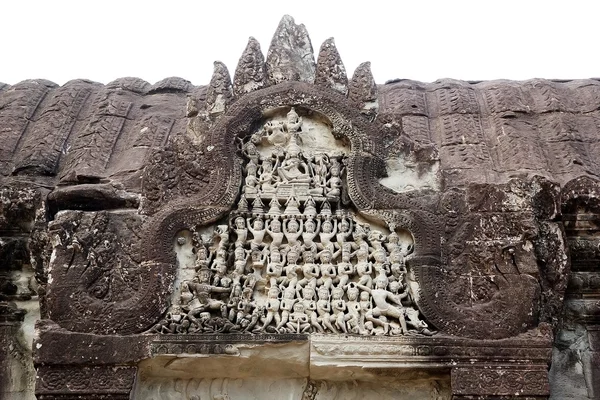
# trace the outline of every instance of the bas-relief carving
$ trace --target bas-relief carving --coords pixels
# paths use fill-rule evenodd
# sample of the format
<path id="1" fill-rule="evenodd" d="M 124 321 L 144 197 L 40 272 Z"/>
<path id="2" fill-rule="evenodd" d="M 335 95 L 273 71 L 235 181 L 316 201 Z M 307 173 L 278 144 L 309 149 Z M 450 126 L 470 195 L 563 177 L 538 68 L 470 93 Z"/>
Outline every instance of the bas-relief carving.
<path id="1" fill-rule="evenodd" d="M 381 378 L 376 381 L 366 381 L 354 380 L 337 382 L 301 379 L 275 379 L 271 378 L 249 379 L 215 378 L 197 379 L 184 379 L 170 380 L 157 378 L 149 379 L 137 389 L 136 397 L 151 400 L 173 400 L 177 399 L 198 400 L 279 400 L 283 398 L 297 400 L 377 400 L 381 399 L 446 400 L 451 398 L 449 382 L 441 380 L 410 380 Z"/>
<path id="2" fill-rule="evenodd" d="M 270 118 L 239 147 L 246 161 L 240 199 L 236 208 L 223 223 L 208 227 L 198 226 L 180 234 L 175 245 L 180 271 L 170 311 L 154 329 L 157 333 L 219 333 L 223 332 L 270 333 L 338 333 L 368 335 L 395 335 L 418 334 L 431 335 L 435 333 L 422 318 L 417 307 L 418 287 L 413 274 L 406 264 L 413 247 L 413 238 L 407 230 L 393 224 L 382 226 L 367 220 L 344 203 L 345 183 L 345 158 L 349 151 L 343 142 L 334 138 L 324 121 L 300 115 L 292 106 L 283 119 L 281 109 Z"/>
<path id="3" fill-rule="evenodd" d="M 55 191 L 49 199 L 60 206 L 48 230 L 53 239 L 53 256 L 48 263 L 48 292 L 42 296 L 49 310 L 41 315 L 59 325 L 42 332 L 40 342 L 47 350 L 55 333 L 124 343 L 125 338 L 141 341 L 125 362 L 138 358 L 180 355 L 213 360 L 224 357 L 241 358 L 240 347 L 227 341 L 257 342 L 262 335 L 270 341 L 308 341 L 319 357 L 347 373 L 339 358 L 363 365 L 394 354 L 401 361 L 391 367 L 396 371 L 425 356 L 418 368 L 430 368 L 435 358 L 445 368 L 458 368 L 447 351 L 447 342 L 457 339 L 456 352 L 480 365 L 499 367 L 488 375 L 504 376 L 497 359 L 542 365 L 535 383 L 542 382 L 551 334 L 547 323 L 553 323 L 561 304 L 568 264 L 559 214 L 543 214 L 539 206 L 555 196 L 538 188 L 548 182 L 520 179 L 527 193 L 498 201 L 511 190 L 497 183 L 473 187 L 469 200 L 446 201 L 451 191 L 462 191 L 466 181 L 487 179 L 524 167 L 528 160 L 508 164 L 488 148 L 498 139 L 488 136 L 509 127 L 509 141 L 524 141 L 515 126 L 537 132 L 528 108 L 512 105 L 526 101 L 517 92 L 469 83 L 468 94 L 434 84 L 416 91 L 411 82 L 376 85 L 367 62 L 360 66 L 349 83 L 333 41 L 324 42 L 315 68 L 307 33 L 286 16 L 265 62 L 257 42 L 251 38 L 232 82 L 225 65 L 217 62 L 210 87 L 196 88 L 187 113 L 189 130 L 183 134 L 183 117 L 175 115 L 159 120 L 165 131 L 154 144 L 167 144 L 147 162 L 138 203 L 119 202 L 98 212 L 76 212 L 69 191 L 84 192 L 110 176 L 101 172 L 130 164 L 110 155 L 121 143 L 130 121 L 140 121 L 141 110 L 161 108 L 148 100 L 164 91 L 174 109 L 183 104 L 176 93 L 192 93 L 190 83 L 173 77 L 148 88 L 144 81 L 128 80 L 80 92 L 74 104 L 90 90 L 96 112 L 91 119 L 82 114 L 79 131 L 86 133 L 108 117 L 110 127 L 99 146 L 85 142 L 85 135 L 57 138 L 73 144 L 87 160 L 68 157 L 58 166 L 57 154 L 43 171 L 58 173 L 64 184 L 83 183 Z M 477 368 L 456 376 L 471 376 L 473 384 L 461 393 L 480 393 Z M 301 396 L 318 399 L 318 384 L 310 380 Z M 346 338 L 357 343 L 313 345 L 323 339 Z M 122 87 L 138 87 L 120 101 L 114 94 Z M 563 160 L 549 170 L 565 172 L 572 166 Z M 590 276 L 578 274 L 586 288 L 594 286 Z M 491 347 L 490 343 L 515 338 L 508 346 Z M 49 353 L 37 363 L 55 362 L 56 353 Z M 221 343 L 199 344 L 201 340 L 216 342 L 213 332 L 225 337 Z M 91 348 L 80 352 L 91 361 L 97 354 Z M 40 96 L 31 96 L 32 114 Z M 478 173 L 476 165 L 496 166 Z M 486 163 L 471 162 L 483 153 Z M 531 393 L 546 393 L 533 384 Z M 102 356 L 90 362 L 109 363 Z M 435 325 L 442 333 L 431 338 Z M 483 345 L 474 347 L 467 337 Z M 24 134 L 27 126 L 13 130 Z M 116 210 L 124 203 L 130 210 Z"/>

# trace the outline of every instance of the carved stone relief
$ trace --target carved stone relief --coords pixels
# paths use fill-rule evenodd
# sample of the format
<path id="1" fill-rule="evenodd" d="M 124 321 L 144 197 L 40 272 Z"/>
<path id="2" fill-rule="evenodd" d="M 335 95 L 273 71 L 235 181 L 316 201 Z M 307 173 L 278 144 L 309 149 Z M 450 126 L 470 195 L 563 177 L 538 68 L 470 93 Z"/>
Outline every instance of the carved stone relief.
<path id="1" fill-rule="evenodd" d="M 419 286 L 406 263 L 413 249 L 413 238 L 408 230 L 391 222 L 385 227 L 369 221 L 343 202 L 346 190 L 345 159 L 350 149 L 332 135 L 325 121 L 309 116 L 301 117 L 293 107 L 282 116 L 284 111 L 278 110 L 255 132 L 239 145 L 245 161 L 241 194 L 236 208 L 223 222 L 213 226 L 194 225 L 190 231 L 181 232 L 175 245 L 180 271 L 169 314 L 153 329 L 159 333 L 221 333 L 225 332 L 270 333 L 337 333 L 371 335 L 433 334 L 434 330 L 424 321 L 417 307 Z"/>

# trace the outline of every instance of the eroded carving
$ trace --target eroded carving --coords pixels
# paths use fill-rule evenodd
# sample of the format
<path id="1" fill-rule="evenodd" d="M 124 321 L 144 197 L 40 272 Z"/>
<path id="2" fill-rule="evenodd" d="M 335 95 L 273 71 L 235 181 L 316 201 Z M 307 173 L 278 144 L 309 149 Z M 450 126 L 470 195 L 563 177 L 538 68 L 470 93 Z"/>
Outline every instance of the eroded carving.
<path id="1" fill-rule="evenodd" d="M 347 149 L 341 145 L 332 151 L 327 140 L 316 141 L 309 133 L 311 125 L 291 107 L 284 118 L 274 116 L 239 146 L 246 159 L 241 199 L 237 207 L 224 224 L 206 227 L 198 223 L 176 241 L 176 251 L 191 253 L 189 257 L 180 257 L 180 266 L 184 272 L 170 312 L 153 330 L 162 333 L 266 332 L 271 333 L 298 333 L 319 332 L 373 335 L 433 334 L 415 306 L 416 295 L 406 262 L 413 249 L 413 238 L 408 230 L 391 222 L 386 227 L 369 221 L 341 203 L 342 194 L 345 190 L 345 163 Z M 190 238 L 191 244 L 186 247 L 185 235 Z"/>

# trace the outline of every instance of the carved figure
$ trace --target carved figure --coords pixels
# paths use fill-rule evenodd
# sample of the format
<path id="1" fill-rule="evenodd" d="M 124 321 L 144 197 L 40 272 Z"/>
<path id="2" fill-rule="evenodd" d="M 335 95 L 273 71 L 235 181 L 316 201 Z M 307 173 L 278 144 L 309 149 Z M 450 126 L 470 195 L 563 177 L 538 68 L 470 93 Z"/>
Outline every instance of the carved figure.
<path id="1" fill-rule="evenodd" d="M 199 324 L 195 317 L 201 313 L 207 311 L 220 311 L 223 318 L 227 318 L 226 306 L 223 301 L 211 298 L 211 293 L 229 293 L 231 288 L 218 287 L 210 284 L 211 271 L 207 269 L 200 269 L 192 282 L 188 284 L 195 298 L 189 303 L 190 310 L 186 316 L 193 322 Z"/>
<path id="2" fill-rule="evenodd" d="M 290 218 L 292 219 L 284 220 L 283 225 L 283 231 L 287 241 L 290 247 L 299 246 L 300 244 L 298 240 L 302 234 L 303 226 L 304 221 L 301 219 L 299 224 L 295 217 Z"/>
<path id="3" fill-rule="evenodd" d="M 260 185 L 260 189 L 262 194 L 273 194 L 276 192 L 279 181 L 276 175 L 274 175 L 274 170 L 277 170 L 279 160 L 277 159 L 274 166 L 269 159 L 263 161 L 262 166 L 262 170 L 258 182 Z"/>
<path id="4" fill-rule="evenodd" d="M 272 286 L 268 292 L 268 298 L 266 304 L 266 309 L 267 313 L 262 326 L 259 331 L 264 331 L 269 325 L 273 321 L 275 321 L 277 327 L 280 325 L 281 319 L 279 312 L 280 306 L 280 301 L 278 298 L 280 291 L 276 286 Z"/>
<path id="5" fill-rule="evenodd" d="M 288 133 L 292 134 L 296 133 L 301 130 L 302 122 L 303 122 L 301 117 L 297 114 L 293 106 L 289 112 L 288 112 L 287 116 L 287 120 L 285 124 L 284 125 Z"/>
<path id="6" fill-rule="evenodd" d="M 317 308 L 318 320 L 321 324 L 332 332 L 337 333 L 337 331 L 331 324 L 331 310 L 330 297 L 329 290 L 324 287 L 320 287 L 317 292 L 318 298 L 317 305 L 316 303 Z"/>
<path id="7" fill-rule="evenodd" d="M 276 329 L 278 331 L 287 324 L 289 317 L 294 305 L 297 301 L 296 297 L 295 299 L 296 292 L 294 288 L 286 288 L 283 293 L 283 298 L 280 303 L 281 317 L 281 321 L 277 324 Z"/>
<path id="8" fill-rule="evenodd" d="M 271 222 L 267 221 L 266 230 L 272 240 L 271 245 L 270 244 L 271 249 L 279 249 L 283 243 L 284 234 L 281 230 L 281 222 L 276 218 L 269 221 Z"/>
<path id="9" fill-rule="evenodd" d="M 298 302 L 293 305 L 293 312 L 289 316 L 289 322 L 286 323 L 288 328 L 291 332 L 301 333 L 305 333 L 310 329 L 311 325 L 309 321 L 309 317 L 306 315 L 305 310 L 304 304 L 302 302 Z"/>
<path id="10" fill-rule="evenodd" d="M 286 183 L 291 182 L 301 182 L 310 183 L 310 177 L 308 173 L 308 168 L 306 164 L 302 161 L 298 155 L 287 153 L 284 160 L 281 165 L 278 169 L 278 174 L 282 181 Z"/>
<path id="11" fill-rule="evenodd" d="M 333 253 L 334 251 L 334 246 L 331 240 L 336 235 L 337 231 L 337 221 L 335 218 L 332 222 L 329 218 L 322 223 L 322 229 L 320 233 L 319 232 L 320 243 L 317 248 L 322 249 L 327 248 Z"/>
<path id="12" fill-rule="evenodd" d="M 283 265 L 281 258 L 281 253 L 275 249 L 270 252 L 270 261 L 267 265 L 266 276 L 270 283 L 271 287 L 275 286 L 282 281 Z"/>
<path id="13" fill-rule="evenodd" d="M 307 286 L 302 289 L 302 302 L 304 306 L 305 312 L 308 317 L 311 326 L 319 332 L 323 333 L 324 331 L 318 321 L 317 308 L 316 302 L 314 301 L 315 289 L 311 286 Z"/>
<path id="14" fill-rule="evenodd" d="M 332 285 L 333 281 L 336 277 L 337 273 L 336 268 L 331 262 L 333 257 L 329 249 L 325 249 L 319 253 L 321 264 L 320 270 L 321 274 L 321 278 L 317 284 L 321 284 L 328 289 L 330 289 Z"/>
<path id="15" fill-rule="evenodd" d="M 342 182 L 341 176 L 343 172 L 343 170 L 340 165 L 338 161 L 334 159 L 332 162 L 330 169 L 330 177 L 327 184 L 326 195 L 329 197 L 336 197 L 336 198 L 341 196 Z"/>
<path id="16" fill-rule="evenodd" d="M 322 220 L 318 219 L 316 224 L 312 218 L 308 218 L 305 223 L 304 226 L 305 229 L 302 235 L 305 250 L 307 248 L 317 247 L 315 243 L 314 244 L 314 239 L 317 235 L 320 229 L 321 221 Z"/>
<path id="17" fill-rule="evenodd" d="M 266 231 L 262 218 L 258 217 L 251 223 L 251 218 L 247 219 L 248 230 L 253 234 L 253 238 L 251 244 L 251 248 L 253 249 L 257 248 L 264 247 L 265 243 L 264 242 L 264 238 Z"/>
<path id="18" fill-rule="evenodd" d="M 391 292 L 386 289 L 389 282 L 388 278 L 384 275 L 379 275 L 375 280 L 375 288 L 373 289 L 363 285 L 356 285 L 361 289 L 370 293 L 374 302 L 375 306 L 371 311 L 372 317 L 377 319 L 380 316 L 392 317 L 399 320 L 402 328 L 403 334 L 407 332 L 406 324 L 404 316 L 404 309 L 399 298 Z M 386 320 L 383 325 L 390 327 Z M 379 320 L 384 321 L 384 318 Z"/>
<path id="19" fill-rule="evenodd" d="M 248 230 L 246 226 L 246 222 L 243 217 L 239 216 L 235 218 L 234 223 L 234 230 L 236 234 L 236 246 L 239 242 L 242 246 L 243 245 L 245 244 L 247 240 Z"/>

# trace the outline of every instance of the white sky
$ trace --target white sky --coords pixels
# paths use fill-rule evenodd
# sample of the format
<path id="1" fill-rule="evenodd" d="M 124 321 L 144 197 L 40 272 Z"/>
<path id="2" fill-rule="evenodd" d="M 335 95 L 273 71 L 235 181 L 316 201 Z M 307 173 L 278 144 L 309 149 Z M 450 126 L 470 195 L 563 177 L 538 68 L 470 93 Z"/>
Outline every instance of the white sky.
<path id="1" fill-rule="evenodd" d="M 0 82 L 14 84 L 24 79 L 43 78 L 62 84 L 71 79 L 83 78 L 106 83 L 119 77 L 136 76 L 153 83 L 169 76 L 180 76 L 197 85 L 209 83 L 212 72 L 212 61 L 225 61 L 232 75 L 249 36 L 257 37 L 265 55 L 272 36 L 282 15 L 289 14 L 307 27 L 316 54 L 325 38 L 333 36 L 350 76 L 361 61 L 371 61 L 375 79 L 379 84 L 396 77 L 430 82 L 440 78 L 472 80 L 508 79 L 521 80 L 532 78 L 568 79 L 600 77 L 600 0 L 578 1 L 489 0 L 333 1 L 324 0 L 272 1 L 253 0 L 239 1 L 132 1 L 0 0 Z"/>

